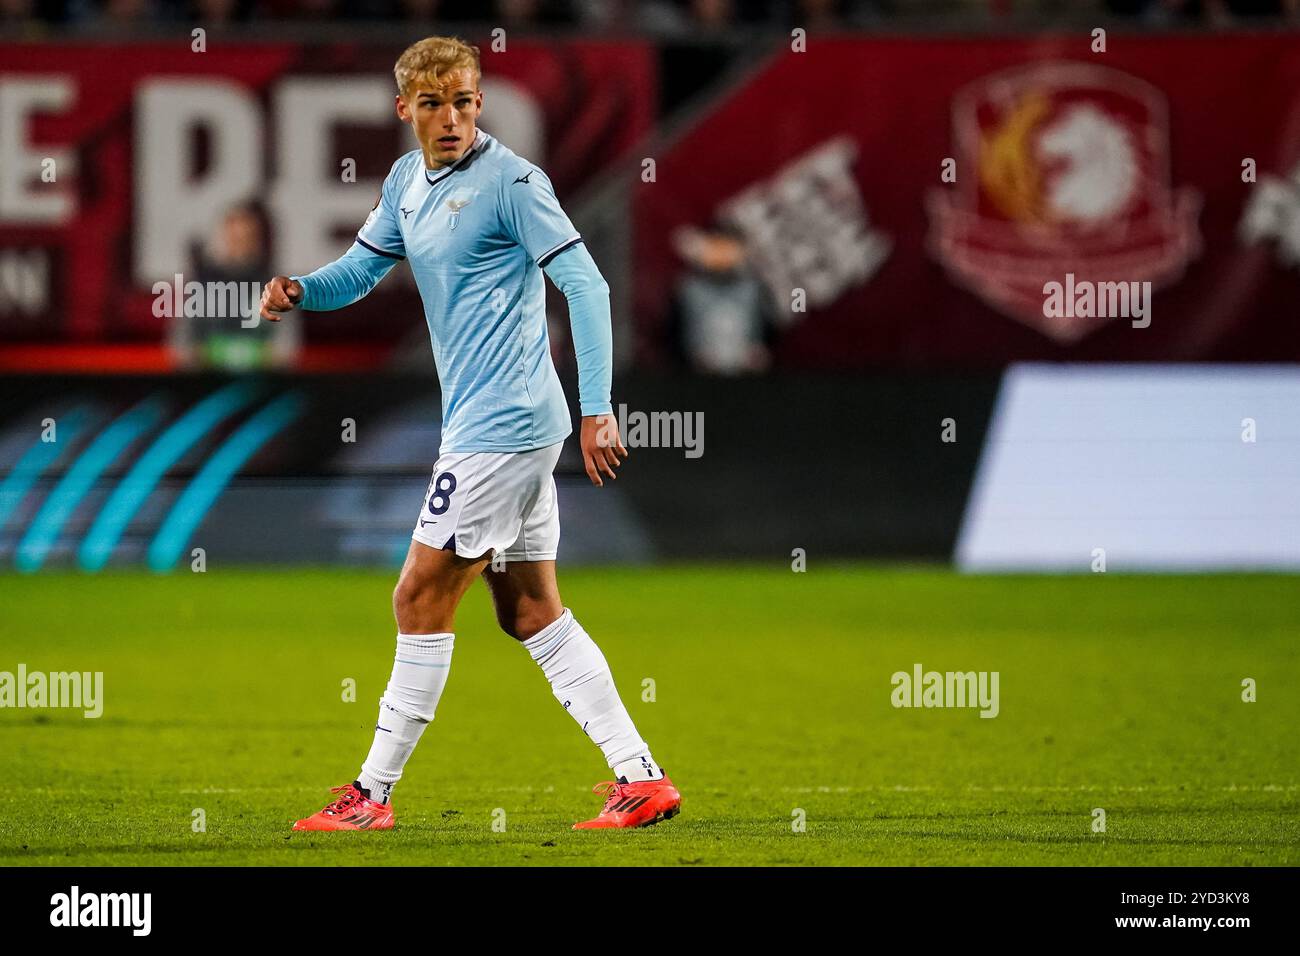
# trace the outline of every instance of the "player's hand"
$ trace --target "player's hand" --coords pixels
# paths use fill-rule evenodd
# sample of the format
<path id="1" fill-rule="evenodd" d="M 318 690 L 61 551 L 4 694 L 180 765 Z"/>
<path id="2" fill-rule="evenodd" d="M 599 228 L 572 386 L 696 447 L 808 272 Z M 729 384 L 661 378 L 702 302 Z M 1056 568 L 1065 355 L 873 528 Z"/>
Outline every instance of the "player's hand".
<path id="1" fill-rule="evenodd" d="M 615 468 L 620 464 L 620 455 L 625 459 L 629 454 L 621 440 L 616 417 L 612 414 L 592 416 L 584 416 L 581 421 L 580 442 L 586 473 L 594 485 L 603 487 L 602 474 L 616 480 Z"/>
<path id="2" fill-rule="evenodd" d="M 302 299 L 304 291 L 300 283 L 285 276 L 276 276 L 264 286 L 260 307 L 260 316 L 270 321 L 279 321 L 279 313 L 290 311 Z"/>

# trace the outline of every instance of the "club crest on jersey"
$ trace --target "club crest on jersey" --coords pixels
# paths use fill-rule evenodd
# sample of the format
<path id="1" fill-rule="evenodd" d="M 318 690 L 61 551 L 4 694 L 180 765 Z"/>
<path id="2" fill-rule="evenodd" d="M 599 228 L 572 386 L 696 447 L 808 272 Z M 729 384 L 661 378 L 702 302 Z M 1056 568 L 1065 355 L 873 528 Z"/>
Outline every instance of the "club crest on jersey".
<path id="1" fill-rule="evenodd" d="M 459 221 L 461 209 L 471 201 L 472 197 L 462 199 L 452 198 L 447 200 L 446 205 L 451 211 L 448 221 L 448 225 L 451 230 L 455 230 Z"/>

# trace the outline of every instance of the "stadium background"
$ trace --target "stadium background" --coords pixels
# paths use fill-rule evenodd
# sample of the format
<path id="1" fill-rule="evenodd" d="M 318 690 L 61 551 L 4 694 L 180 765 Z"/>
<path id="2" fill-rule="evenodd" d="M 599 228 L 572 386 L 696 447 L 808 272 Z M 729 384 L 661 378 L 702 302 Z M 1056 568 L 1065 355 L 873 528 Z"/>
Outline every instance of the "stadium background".
<path id="1" fill-rule="evenodd" d="M 421 307 L 404 265 L 354 308 L 244 328 L 236 311 L 160 316 L 156 282 L 250 282 L 311 269 L 344 251 L 408 134 L 391 118 L 391 61 L 413 37 L 455 31 L 483 48 L 486 129 L 546 169 L 612 287 L 618 407 L 702 427 L 700 447 L 636 447 L 616 485 L 592 490 L 569 447 L 558 471 L 564 528 L 561 563 L 619 658 L 623 611 L 659 621 L 647 601 L 694 612 L 714 661 L 695 660 L 695 703 L 751 705 L 708 677 L 766 646 L 748 612 L 762 604 L 837 661 L 841 640 L 876 648 L 833 688 L 810 670 L 795 697 L 857 701 L 863 682 L 880 684 L 884 721 L 890 671 L 945 652 L 1007 670 L 1022 659 L 1044 702 L 1066 681 L 1099 679 L 1075 715 L 1144 697 L 1104 664 L 1138 639 L 1151 658 L 1128 660 L 1137 673 L 1186 654 L 1194 667 L 1161 676 L 1172 694 L 1259 673 L 1295 688 L 1295 570 L 1300 559 L 1300 44 L 1294 4 L 1123 2 L 600 3 L 280 2 L 0 2 L 0 635 L 5 659 L 100 660 L 125 672 L 155 654 L 178 661 L 203 634 L 248 660 L 262 638 L 307 647 L 314 634 L 235 632 L 273 601 L 288 601 L 290 631 L 316 619 L 313 604 L 336 592 L 373 604 L 376 648 L 384 632 L 385 584 L 402 557 L 439 441 L 439 398 Z M 1178 752 L 1191 717 L 1154 708 L 1141 751 L 1085 771 L 1125 793 L 1137 765 L 1154 791 L 1197 779 L 1246 849 L 1197 829 L 1143 831 L 1174 860 L 1295 862 L 1295 748 L 1279 732 L 1295 716 L 1294 695 L 1257 724 L 1218 703 L 1227 763 L 1158 768 L 1151 754 Z M 1045 319 L 1040 287 L 1068 272 L 1099 281 L 1152 281 L 1151 319 Z M 59 759 L 29 726 L 10 725 L 1 754 L 33 766 L 69 813 L 80 805 L 60 782 L 113 779 L 89 757 Z M 905 769 L 856 786 L 945 785 L 862 730 L 837 722 L 817 749 L 839 772 L 865 749 Z M 1056 756 L 1019 754 L 1023 795 L 1045 779 L 1071 788 L 1070 732 L 1056 729 Z M 962 835 L 939 847 L 894 828 L 898 862 L 964 862 Z M 961 732 L 953 740 L 903 735 L 936 765 L 992 758 Z M 1136 580 L 1133 591 L 1084 591 L 1097 572 L 1287 572 Z M 576 394 L 562 299 L 552 290 L 552 348 L 570 397 Z M 1043 213 L 1060 170 L 1080 169 L 1072 222 Z M 227 582 L 208 625 L 185 581 L 194 569 Z M 165 671 L 143 664 L 122 706 L 152 707 Z M 860 862 L 850 825 L 841 854 L 739 857 L 740 862 Z M 976 855 L 968 860 L 1072 862 L 1040 832 L 1025 856 Z M 987 722 L 1042 738 L 1048 710 Z M 332 569 L 289 578 L 278 597 L 252 579 L 301 565 Z M 78 850 L 90 861 L 121 860 L 125 836 Z M 1035 656 L 1068 637 L 1072 677 Z M 50 626 L 38 609 L 66 600 L 86 614 Z M 960 789 L 939 804 L 985 813 L 987 797 Z M 1042 579 L 962 577 L 961 572 L 1043 571 Z M 884 817 L 938 812 L 885 799 Z M 81 632 L 104 616 L 111 648 Z M 21 861 L 16 829 L 5 834 L 6 862 Z M 919 580 L 878 562 L 927 565 Z M 805 576 L 820 598 L 787 591 Z M 624 590 L 602 595 L 606 569 Z M 1230 784 L 1248 804 L 1220 803 Z"/>

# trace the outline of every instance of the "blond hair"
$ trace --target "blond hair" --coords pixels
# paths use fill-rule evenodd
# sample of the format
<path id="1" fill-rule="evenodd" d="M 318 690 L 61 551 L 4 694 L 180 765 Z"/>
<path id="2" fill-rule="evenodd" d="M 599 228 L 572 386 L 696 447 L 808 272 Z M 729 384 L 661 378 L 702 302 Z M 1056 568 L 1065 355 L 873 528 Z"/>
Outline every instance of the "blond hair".
<path id="1" fill-rule="evenodd" d="M 421 40 L 411 45 L 404 51 L 395 64 L 394 73 L 399 94 L 405 95 L 414 83 L 423 79 L 437 81 L 441 75 L 458 69 L 469 68 L 473 74 L 476 88 L 481 77 L 479 48 L 456 37 L 433 36 Z"/>

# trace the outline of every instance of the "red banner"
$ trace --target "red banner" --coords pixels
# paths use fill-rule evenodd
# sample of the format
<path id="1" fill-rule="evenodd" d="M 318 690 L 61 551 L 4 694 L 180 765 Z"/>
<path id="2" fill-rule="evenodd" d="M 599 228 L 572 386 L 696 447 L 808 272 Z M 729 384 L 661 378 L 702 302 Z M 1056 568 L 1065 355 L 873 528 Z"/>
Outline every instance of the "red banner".
<path id="1" fill-rule="evenodd" d="M 167 321 L 155 314 L 153 286 L 193 270 L 194 251 L 211 242 L 226 212 L 252 199 L 266 212 L 266 261 L 277 272 L 305 272 L 340 255 L 368 213 L 391 163 L 416 143 L 394 114 L 392 66 L 402 46 L 234 45 L 216 40 L 122 45 L 0 45 L 0 348 L 14 355 L 21 346 L 54 341 L 87 343 L 162 342 Z M 522 155 L 544 165 L 562 199 L 645 135 L 657 114 L 654 48 L 642 42 L 524 42 L 511 39 L 507 51 L 495 52 L 489 39 L 481 42 L 484 100 L 481 124 Z M 396 278 L 343 321 L 322 315 L 308 333 L 318 342 L 333 337 L 388 341 L 409 330 L 420 314 L 413 286 Z"/>
<path id="2" fill-rule="evenodd" d="M 658 160 L 654 180 L 640 185 L 635 203 L 637 306 L 644 355 L 661 354 L 681 324 L 703 326 L 725 306 L 744 316 L 753 310 L 738 290 L 729 296 L 701 279 L 710 272 L 732 283 L 735 274 L 694 252 L 709 235 L 737 240 L 761 293 L 775 361 L 791 367 L 995 365 L 1014 360 L 1300 360 L 1300 38 L 1281 34 L 1160 37 L 1110 35 L 1098 53 L 1090 36 L 1004 39 L 818 39 L 778 57 L 727 96 Z M 685 316 L 672 323 L 674 297 Z"/>

